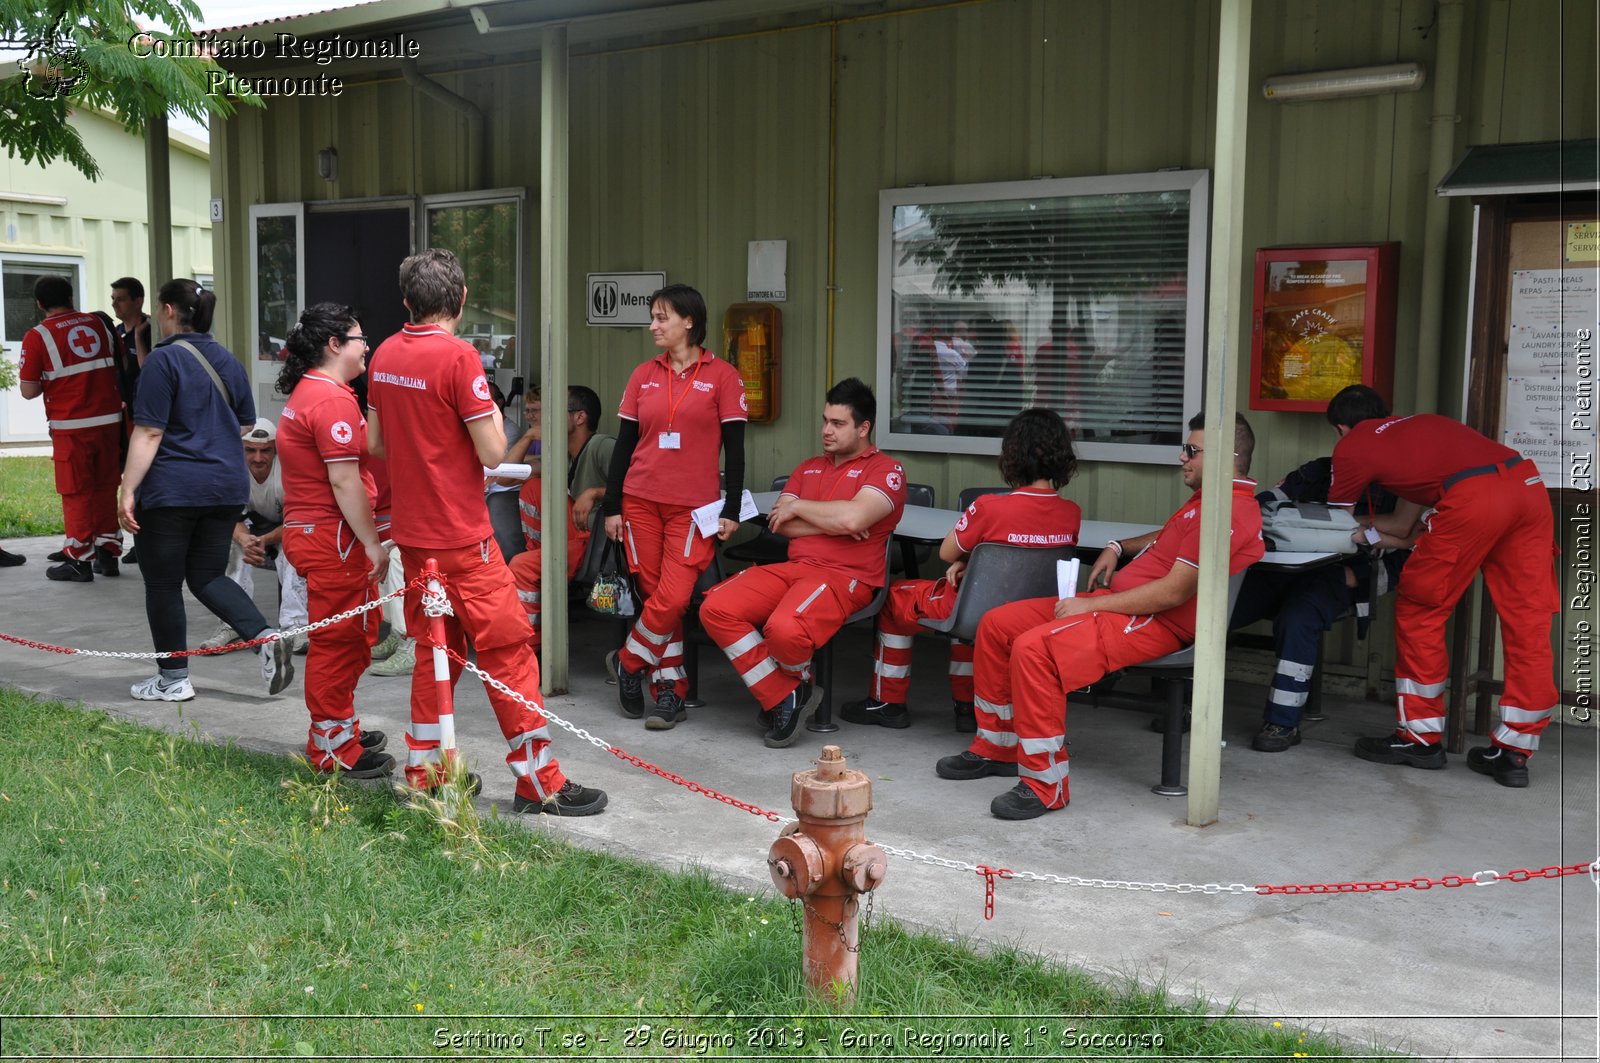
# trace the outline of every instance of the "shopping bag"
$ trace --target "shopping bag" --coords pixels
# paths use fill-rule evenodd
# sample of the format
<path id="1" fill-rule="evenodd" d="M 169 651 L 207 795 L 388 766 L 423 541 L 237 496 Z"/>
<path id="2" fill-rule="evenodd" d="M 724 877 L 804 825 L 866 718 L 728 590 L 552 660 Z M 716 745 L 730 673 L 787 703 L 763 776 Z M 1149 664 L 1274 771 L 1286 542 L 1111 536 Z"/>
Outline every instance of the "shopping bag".
<path id="1" fill-rule="evenodd" d="M 631 578 L 627 570 L 621 545 L 609 540 L 602 549 L 599 571 L 590 590 L 588 601 L 589 608 L 600 614 L 622 618 L 630 618 L 635 615 L 636 609 Z"/>

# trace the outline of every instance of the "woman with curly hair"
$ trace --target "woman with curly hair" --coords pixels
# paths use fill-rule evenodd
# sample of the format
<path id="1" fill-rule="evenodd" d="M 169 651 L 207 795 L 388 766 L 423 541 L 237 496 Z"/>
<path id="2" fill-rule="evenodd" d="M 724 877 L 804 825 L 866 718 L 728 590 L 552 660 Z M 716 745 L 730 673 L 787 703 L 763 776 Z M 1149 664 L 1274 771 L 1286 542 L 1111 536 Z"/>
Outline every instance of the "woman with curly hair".
<path id="1" fill-rule="evenodd" d="M 310 616 L 324 618 L 370 603 L 391 562 L 376 530 L 373 509 L 377 489 L 363 462 L 367 455 L 367 427 L 349 382 L 364 372 L 368 343 L 351 306 L 320 302 L 305 311 L 286 337 L 286 357 L 275 388 L 289 397 L 279 424 L 277 443 L 284 493 L 284 552 L 306 582 Z M 381 617 L 374 610 L 312 632 L 306 666 L 305 700 L 311 720 L 305 753 L 316 772 L 344 772 L 353 778 L 379 777 L 391 771 L 395 760 L 381 751 L 387 739 L 380 731 L 362 732 L 352 704 L 357 681 L 369 662 Z"/>
<path id="2" fill-rule="evenodd" d="M 871 697 L 846 704 L 839 714 L 847 722 L 905 728 L 911 724 L 906 699 L 910 682 L 913 636 L 923 630 L 921 618 L 942 619 L 951 616 L 969 556 L 978 543 L 990 542 L 1031 547 L 1058 548 L 1077 544 L 1081 520 L 1080 506 L 1059 496 L 1059 490 L 1071 480 L 1077 464 L 1070 433 L 1061 418 L 1051 410 L 1033 407 L 1016 414 L 1004 433 L 998 464 L 1001 476 L 1013 491 L 979 496 L 960 517 L 940 547 L 940 558 L 950 564 L 945 576 L 937 580 L 905 580 L 894 583 L 878 617 Z M 950 653 L 949 676 L 957 732 L 975 733 L 972 644 L 953 640 Z"/>

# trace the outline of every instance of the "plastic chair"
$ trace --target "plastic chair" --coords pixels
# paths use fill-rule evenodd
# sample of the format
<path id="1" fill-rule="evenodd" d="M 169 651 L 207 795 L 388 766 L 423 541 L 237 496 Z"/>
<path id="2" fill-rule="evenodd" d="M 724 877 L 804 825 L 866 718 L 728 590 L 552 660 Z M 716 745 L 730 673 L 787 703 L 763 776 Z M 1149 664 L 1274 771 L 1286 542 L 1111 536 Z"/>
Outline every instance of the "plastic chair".
<path id="1" fill-rule="evenodd" d="M 960 490 L 958 501 L 958 510 L 963 513 L 979 496 L 1010 493 L 1011 487 L 971 487 Z"/>
<path id="2" fill-rule="evenodd" d="M 788 560 L 789 538 L 769 531 L 763 528 L 754 539 L 726 548 L 722 552 L 727 559 L 754 564 L 776 563 Z M 773 478 L 771 490 L 780 491 L 787 484 L 788 475 Z"/>
<path id="3" fill-rule="evenodd" d="M 1166 681 L 1161 781 L 1151 789 L 1161 796 L 1185 796 L 1188 788 L 1181 783 L 1181 765 L 1184 715 L 1189 705 L 1193 675 L 1194 649 L 1192 645 L 1151 661 L 1129 667 L 1126 671 L 1131 674 L 1139 674 Z M 1245 570 L 1229 576 L 1227 614 L 1231 617 L 1245 577 Z"/>
<path id="4" fill-rule="evenodd" d="M 980 543 L 974 548 L 959 587 L 954 608 L 948 619 L 920 619 L 922 626 L 952 639 L 967 642 L 974 641 L 981 618 L 992 609 L 1022 599 L 1056 595 L 1056 562 L 1075 557 L 1075 547 L 1050 548 L 1014 546 L 997 543 Z"/>
<path id="5" fill-rule="evenodd" d="M 807 730 L 818 733 L 829 733 L 838 731 L 839 727 L 832 719 L 833 642 L 837 637 L 837 632 L 816 653 L 815 679 L 822 692 L 822 700 L 807 725 Z M 886 544 L 884 564 L 885 576 L 883 584 L 869 602 L 846 619 L 840 630 L 847 625 L 875 617 L 886 601 L 890 584 L 889 575 L 893 541 L 892 536 Z"/>

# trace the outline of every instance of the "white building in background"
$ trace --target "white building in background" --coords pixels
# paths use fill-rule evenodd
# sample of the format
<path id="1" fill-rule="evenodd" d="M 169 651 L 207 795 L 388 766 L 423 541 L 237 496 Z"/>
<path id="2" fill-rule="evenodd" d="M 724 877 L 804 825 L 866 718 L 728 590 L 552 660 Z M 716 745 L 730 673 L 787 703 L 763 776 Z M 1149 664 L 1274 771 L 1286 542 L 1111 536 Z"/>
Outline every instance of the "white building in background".
<path id="1" fill-rule="evenodd" d="M 124 276 L 138 277 L 147 288 L 146 312 L 150 312 L 154 291 L 166 278 L 149 278 L 145 142 L 99 111 L 77 111 L 70 119 L 103 172 L 94 182 L 63 160 L 45 166 L 24 164 L 19 157 L 0 155 L 0 291 L 4 295 L 0 320 L 0 355 L 15 367 L 20 357 L 22 335 L 40 319 L 31 292 L 41 274 L 58 273 L 72 281 L 78 309 L 110 311 L 110 282 Z M 211 224 L 208 211 L 210 195 L 209 150 L 205 143 L 180 132 L 171 131 L 172 242 L 174 275 L 194 277 L 209 287 L 213 284 Z M 42 401 L 24 401 L 15 388 L 0 393 L 0 450 L 49 442 Z"/>

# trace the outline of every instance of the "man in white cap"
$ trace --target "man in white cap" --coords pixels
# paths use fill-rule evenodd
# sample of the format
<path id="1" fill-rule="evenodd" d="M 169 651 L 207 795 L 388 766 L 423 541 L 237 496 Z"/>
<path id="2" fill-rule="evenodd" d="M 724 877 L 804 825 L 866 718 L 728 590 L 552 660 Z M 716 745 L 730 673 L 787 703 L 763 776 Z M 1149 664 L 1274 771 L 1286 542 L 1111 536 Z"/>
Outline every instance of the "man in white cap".
<path id="1" fill-rule="evenodd" d="M 251 475 L 250 499 L 246 512 L 234 530 L 227 575 L 248 594 L 254 594 L 254 567 L 276 567 L 280 588 L 278 628 L 287 629 L 304 625 L 308 620 L 305 580 L 296 573 L 279 546 L 284 535 L 283 516 L 284 493 L 276 460 L 276 426 L 267 418 L 258 418 L 255 425 L 245 430 L 242 437 L 247 467 Z M 218 648 L 238 641 L 238 636 L 229 625 L 223 625 L 215 635 L 201 644 L 201 648 Z"/>

